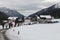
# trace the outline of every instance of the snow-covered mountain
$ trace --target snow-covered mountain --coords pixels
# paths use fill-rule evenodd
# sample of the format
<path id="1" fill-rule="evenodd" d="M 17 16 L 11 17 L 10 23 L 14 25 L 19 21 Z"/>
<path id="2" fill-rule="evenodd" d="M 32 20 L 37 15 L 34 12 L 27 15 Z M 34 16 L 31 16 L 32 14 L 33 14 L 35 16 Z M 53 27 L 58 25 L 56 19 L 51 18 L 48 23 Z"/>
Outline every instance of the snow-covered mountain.
<path id="1" fill-rule="evenodd" d="M 28 17 L 32 17 L 38 15 L 38 16 L 43 15 L 50 15 L 55 17 L 53 18 L 60 18 L 60 3 L 56 3 L 58 4 L 55 4 L 47 8 L 41 10 L 35 13 L 28 16 Z"/>
<path id="2" fill-rule="evenodd" d="M 60 2 L 56 4 L 55 3 L 55 8 L 60 8 Z"/>
<path id="3" fill-rule="evenodd" d="M 0 12 L 2 12 L 6 14 L 8 16 L 10 16 L 15 17 L 16 16 L 20 18 L 25 16 L 21 14 L 15 10 L 12 10 L 8 8 L 2 7 L 0 9 Z"/>

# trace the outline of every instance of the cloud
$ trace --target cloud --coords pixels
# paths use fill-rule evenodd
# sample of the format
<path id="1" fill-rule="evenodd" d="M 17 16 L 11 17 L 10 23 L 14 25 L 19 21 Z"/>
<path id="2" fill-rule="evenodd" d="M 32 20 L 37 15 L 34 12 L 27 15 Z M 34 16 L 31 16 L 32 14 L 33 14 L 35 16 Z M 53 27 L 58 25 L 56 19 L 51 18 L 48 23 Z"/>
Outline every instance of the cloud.
<path id="1" fill-rule="evenodd" d="M 43 2 L 59 2 L 60 0 L 46 0 Z"/>
<path id="2" fill-rule="evenodd" d="M 54 4 L 58 3 L 60 0 L 53 0 L 55 1 L 51 0 L 0 0 L 0 7 L 6 7 L 12 9 L 14 9 L 20 12 L 22 12 L 23 15 L 24 13 L 29 15 L 30 14 L 42 9 L 46 8 L 53 5 Z"/>
<path id="3" fill-rule="evenodd" d="M 21 8 L 26 9 L 27 8 L 29 11 L 30 7 L 31 7 L 32 10 L 34 8 L 35 9 L 35 7 L 34 6 L 37 6 L 40 2 L 44 1 L 44 0 L 0 0 L 0 6 L 9 7 L 9 8 L 18 8 L 21 7 Z M 36 4 L 37 4 L 37 5 Z M 32 6 L 32 7 L 31 6 Z"/>
<path id="4" fill-rule="evenodd" d="M 0 6 L 3 7 L 7 7 L 12 9 L 21 10 L 19 11 L 23 10 L 21 11 L 25 10 L 23 11 L 28 10 L 36 10 L 48 7 L 55 3 L 57 2 L 55 1 L 59 2 L 56 0 L 52 1 L 54 0 L 0 0 Z"/>

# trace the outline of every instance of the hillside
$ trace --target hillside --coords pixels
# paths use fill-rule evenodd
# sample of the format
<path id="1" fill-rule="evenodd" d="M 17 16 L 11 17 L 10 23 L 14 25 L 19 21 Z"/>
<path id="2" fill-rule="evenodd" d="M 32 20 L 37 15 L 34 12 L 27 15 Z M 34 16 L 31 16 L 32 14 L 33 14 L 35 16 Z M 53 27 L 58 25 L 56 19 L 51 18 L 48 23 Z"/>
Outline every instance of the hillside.
<path id="1" fill-rule="evenodd" d="M 50 15 L 54 17 L 55 18 L 60 18 L 60 3 L 59 3 L 52 5 L 52 6 L 41 10 L 35 13 L 28 16 L 28 17 L 32 17 L 38 15 L 38 16 L 43 15 Z"/>

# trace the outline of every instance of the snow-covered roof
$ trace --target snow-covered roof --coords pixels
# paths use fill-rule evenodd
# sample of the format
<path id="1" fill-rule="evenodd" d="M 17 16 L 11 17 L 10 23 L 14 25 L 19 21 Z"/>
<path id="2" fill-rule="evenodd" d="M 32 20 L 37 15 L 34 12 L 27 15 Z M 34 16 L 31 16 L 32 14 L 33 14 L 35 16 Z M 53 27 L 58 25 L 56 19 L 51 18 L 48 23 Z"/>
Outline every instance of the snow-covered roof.
<path id="1" fill-rule="evenodd" d="M 42 17 L 51 18 L 51 16 L 49 15 L 40 15 L 40 17 Z"/>
<path id="2" fill-rule="evenodd" d="M 3 22 L 7 22 L 5 19 Z"/>
<path id="3" fill-rule="evenodd" d="M 8 19 L 15 20 L 19 17 L 8 17 Z"/>

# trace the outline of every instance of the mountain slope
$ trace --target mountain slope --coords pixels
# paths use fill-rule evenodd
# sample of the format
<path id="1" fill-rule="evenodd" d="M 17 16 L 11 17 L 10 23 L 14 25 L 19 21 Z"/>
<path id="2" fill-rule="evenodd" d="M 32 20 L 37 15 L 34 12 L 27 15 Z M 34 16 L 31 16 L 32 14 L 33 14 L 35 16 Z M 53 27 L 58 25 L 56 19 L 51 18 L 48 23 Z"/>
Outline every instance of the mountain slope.
<path id="1" fill-rule="evenodd" d="M 38 16 L 43 15 L 50 15 L 54 17 L 55 18 L 60 18 L 60 3 L 59 3 L 52 5 L 52 6 L 45 9 L 43 9 L 33 14 L 28 16 L 28 17 L 32 17 L 38 15 Z"/>
<path id="2" fill-rule="evenodd" d="M 21 14 L 15 10 L 7 9 L 9 8 L 2 7 L 1 9 L 0 7 L 0 12 L 4 12 L 7 16 L 8 14 L 8 17 L 12 16 L 10 17 L 16 17 L 21 18 L 25 16 Z"/>

